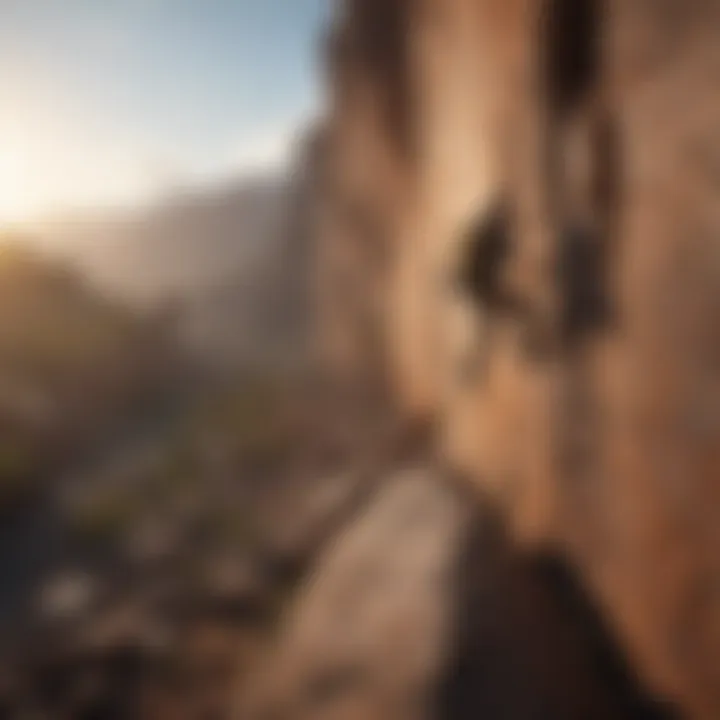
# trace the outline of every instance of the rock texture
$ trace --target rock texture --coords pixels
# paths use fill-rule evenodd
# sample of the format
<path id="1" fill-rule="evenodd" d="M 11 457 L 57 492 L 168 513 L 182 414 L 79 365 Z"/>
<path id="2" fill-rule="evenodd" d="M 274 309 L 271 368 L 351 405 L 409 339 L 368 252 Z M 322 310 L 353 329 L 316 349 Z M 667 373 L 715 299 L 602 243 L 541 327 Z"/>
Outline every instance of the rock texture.
<path id="1" fill-rule="evenodd" d="M 712 718 L 720 716 L 720 602 L 717 585 L 720 540 L 716 480 L 720 434 L 717 385 L 718 227 L 715 157 L 720 151 L 719 119 L 714 87 L 720 65 L 720 1 L 706 0 L 625 3 L 620 0 L 391 0 L 346 1 L 339 13 L 329 56 L 333 105 L 328 124 L 326 218 L 319 235 L 326 278 L 352 267 L 356 281 L 320 281 L 329 298 L 345 298 L 344 315 L 334 323 L 350 338 L 340 365 L 374 371 L 361 382 L 390 388 L 398 416 L 435 420 L 435 446 L 446 464 L 464 472 L 501 513 L 518 548 L 561 556 L 608 620 L 607 629 L 651 692 L 674 701 L 689 717 Z M 321 337 L 331 338 L 331 323 L 322 321 Z"/>

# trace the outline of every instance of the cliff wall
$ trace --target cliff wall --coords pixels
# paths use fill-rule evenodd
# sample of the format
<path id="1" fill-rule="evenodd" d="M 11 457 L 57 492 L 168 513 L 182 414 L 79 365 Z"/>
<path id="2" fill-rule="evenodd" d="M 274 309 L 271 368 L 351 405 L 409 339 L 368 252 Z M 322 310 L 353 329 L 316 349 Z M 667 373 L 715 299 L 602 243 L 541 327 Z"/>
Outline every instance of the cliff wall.
<path id="1" fill-rule="evenodd" d="M 568 560 L 602 608 L 637 672 L 656 693 L 676 701 L 693 718 L 720 717 L 720 506 L 717 501 L 720 436 L 720 374 L 717 363 L 720 273 L 717 159 L 720 155 L 720 105 L 714 99 L 720 61 L 720 1 L 706 0 L 625 3 L 620 0 L 349 0 L 341 5 L 326 48 L 331 101 L 318 232 L 319 330 L 328 363 L 354 387 L 382 387 L 400 418 L 434 420 L 434 446 L 447 467 L 463 473 L 478 490 L 478 498 L 501 507 L 518 545 L 533 553 L 550 548 Z"/>

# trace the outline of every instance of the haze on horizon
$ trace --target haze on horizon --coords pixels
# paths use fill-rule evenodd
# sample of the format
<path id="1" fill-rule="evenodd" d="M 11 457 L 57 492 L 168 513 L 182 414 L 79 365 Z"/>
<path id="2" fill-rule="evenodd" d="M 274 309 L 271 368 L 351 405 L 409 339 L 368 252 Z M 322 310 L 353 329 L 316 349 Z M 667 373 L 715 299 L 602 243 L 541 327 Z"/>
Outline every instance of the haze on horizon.
<path id="1" fill-rule="evenodd" d="M 254 172 L 283 169 L 296 132 L 316 114 L 320 100 L 315 69 L 315 50 L 326 7 L 326 0 L 5 0 L 0 5 L 0 191 L 0 225 L 28 223 L 54 213 L 87 208 L 142 204 L 178 185 L 197 185 Z"/>

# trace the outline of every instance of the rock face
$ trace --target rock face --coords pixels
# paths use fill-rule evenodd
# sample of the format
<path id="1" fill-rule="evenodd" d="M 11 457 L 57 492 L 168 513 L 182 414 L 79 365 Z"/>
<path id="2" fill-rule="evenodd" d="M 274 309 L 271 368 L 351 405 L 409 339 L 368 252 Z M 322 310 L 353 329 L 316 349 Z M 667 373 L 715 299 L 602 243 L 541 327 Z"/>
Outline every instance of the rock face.
<path id="1" fill-rule="evenodd" d="M 440 647 L 447 616 L 448 571 L 467 513 L 443 487 L 420 473 L 408 473 L 383 487 L 376 499 L 360 514 L 318 560 L 317 571 L 302 590 L 292 608 L 278 653 L 272 659 L 272 686 L 253 702 L 267 711 L 270 703 L 289 718 L 346 717 L 416 717 L 409 710 L 424 699 L 420 695 L 440 660 Z M 247 708 L 247 717 L 252 717 L 257 708 Z"/>
<path id="2" fill-rule="evenodd" d="M 635 669 L 654 694 L 672 699 L 689 717 L 712 718 L 720 716 L 720 599 L 717 591 L 720 551 L 717 480 L 720 421 L 717 386 L 718 230 L 714 160 L 720 149 L 720 119 L 713 86 L 720 63 L 720 2 L 709 0 L 623 3 L 619 0 L 393 0 L 347 1 L 339 14 L 329 55 L 333 107 L 328 121 L 327 174 L 320 230 L 323 304 L 342 316 L 321 321 L 321 336 L 330 340 L 336 327 L 349 339 L 331 359 L 335 367 L 356 368 L 346 381 L 389 387 L 399 416 L 436 420 L 436 448 L 446 464 L 464 472 L 503 514 L 515 543 L 529 553 L 551 550 L 567 562 L 608 620 L 608 635 L 618 641 Z M 339 281 L 345 268 L 356 277 Z"/>

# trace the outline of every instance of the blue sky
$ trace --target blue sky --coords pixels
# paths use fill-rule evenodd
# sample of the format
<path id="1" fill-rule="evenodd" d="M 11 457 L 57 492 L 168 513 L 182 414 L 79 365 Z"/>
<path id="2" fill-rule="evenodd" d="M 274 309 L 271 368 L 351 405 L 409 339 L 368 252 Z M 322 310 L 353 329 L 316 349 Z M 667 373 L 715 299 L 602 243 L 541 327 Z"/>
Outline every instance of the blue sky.
<path id="1" fill-rule="evenodd" d="M 174 182 L 197 182 L 283 164 L 294 132 L 320 110 L 321 98 L 316 65 L 316 42 L 327 13 L 328 0 L 0 0 L 0 175 L 0 222 L 71 206 L 135 202 Z"/>

